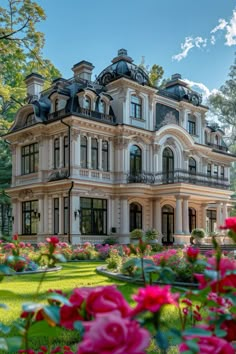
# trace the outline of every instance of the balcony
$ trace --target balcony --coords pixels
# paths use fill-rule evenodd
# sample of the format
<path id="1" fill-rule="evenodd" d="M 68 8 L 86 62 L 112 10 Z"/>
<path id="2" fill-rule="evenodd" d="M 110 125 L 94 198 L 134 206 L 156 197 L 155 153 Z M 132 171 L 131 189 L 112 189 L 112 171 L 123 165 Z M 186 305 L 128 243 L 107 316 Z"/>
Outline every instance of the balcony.
<path id="1" fill-rule="evenodd" d="M 115 123 L 115 117 L 112 115 L 105 114 L 100 112 L 91 110 L 80 107 L 77 107 L 79 108 L 75 111 L 68 111 L 65 109 L 64 109 L 50 113 L 49 112 L 48 119 L 49 120 L 51 120 L 63 117 L 64 116 L 69 114 L 78 115 L 84 116 L 86 118 L 90 118 L 94 119 L 99 120 L 102 122 L 111 123 Z"/>
<path id="2" fill-rule="evenodd" d="M 221 151 L 226 152 L 228 151 L 228 147 L 223 145 L 219 145 L 208 142 L 207 141 L 206 145 L 212 148 L 212 149 Z"/>
<path id="3" fill-rule="evenodd" d="M 145 172 L 143 172 L 136 174 L 128 174 L 127 179 L 127 183 L 140 183 L 160 185 L 167 184 L 184 183 L 197 185 L 202 186 L 206 186 L 214 188 L 229 189 L 230 185 L 228 179 L 224 178 L 219 178 L 202 173 L 191 173 L 187 170 L 179 169 L 174 170 L 176 171 L 169 171 L 168 173 L 162 172 L 154 174 Z"/>

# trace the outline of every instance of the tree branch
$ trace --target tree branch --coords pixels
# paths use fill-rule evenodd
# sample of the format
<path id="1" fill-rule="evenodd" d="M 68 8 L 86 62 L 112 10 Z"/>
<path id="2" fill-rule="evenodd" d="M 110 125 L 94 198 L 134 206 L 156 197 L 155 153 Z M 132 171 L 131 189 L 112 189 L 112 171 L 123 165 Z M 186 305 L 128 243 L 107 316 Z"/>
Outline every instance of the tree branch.
<path id="1" fill-rule="evenodd" d="M 30 19 L 30 16 L 22 27 L 8 34 L 0 36 L 0 40 L 6 39 L 10 40 L 8 39 L 12 39 L 8 37 L 10 37 L 17 33 L 22 31 L 27 25 Z"/>

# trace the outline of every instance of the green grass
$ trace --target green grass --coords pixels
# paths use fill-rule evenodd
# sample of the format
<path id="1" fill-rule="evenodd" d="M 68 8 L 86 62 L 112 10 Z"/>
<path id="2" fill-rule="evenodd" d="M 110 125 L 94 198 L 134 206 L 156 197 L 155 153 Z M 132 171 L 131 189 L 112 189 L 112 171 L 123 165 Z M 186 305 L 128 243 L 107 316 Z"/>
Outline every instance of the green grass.
<path id="1" fill-rule="evenodd" d="M 8 325 L 18 318 L 21 312 L 22 304 L 33 301 L 40 302 L 44 302 L 43 298 L 48 289 L 60 289 L 66 293 L 70 293 L 74 287 L 101 286 L 116 284 L 119 289 L 130 304 L 134 304 L 130 296 L 138 289 L 138 286 L 128 283 L 109 279 L 106 277 L 96 273 L 96 267 L 103 263 L 82 262 L 80 263 L 65 263 L 62 270 L 54 273 L 46 273 L 38 295 L 36 295 L 39 282 L 42 276 L 42 274 L 14 276 L 5 277 L 3 281 L 0 284 L 0 303 L 4 303 L 8 306 L 9 310 L 0 309 L 0 321 Z M 78 342 L 79 339 L 76 331 L 69 331 L 63 330 L 59 338 L 54 341 L 56 345 L 70 345 Z M 164 319 L 169 325 L 178 326 L 178 315 L 176 310 L 172 307 L 168 307 L 164 313 Z M 30 346 L 37 349 L 40 345 L 45 344 L 43 338 L 35 338 L 30 340 Z M 177 353 L 174 348 L 168 353 Z M 157 349 L 149 352 L 152 353 L 158 353 Z M 17 335 L 13 331 L 12 335 Z"/>

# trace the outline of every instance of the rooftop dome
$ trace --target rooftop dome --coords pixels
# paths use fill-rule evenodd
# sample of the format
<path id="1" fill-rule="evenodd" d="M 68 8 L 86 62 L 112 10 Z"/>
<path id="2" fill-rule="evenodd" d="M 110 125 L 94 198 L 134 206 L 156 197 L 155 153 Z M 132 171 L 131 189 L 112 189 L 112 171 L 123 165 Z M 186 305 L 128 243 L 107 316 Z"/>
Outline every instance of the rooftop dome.
<path id="1" fill-rule="evenodd" d="M 126 77 L 139 83 L 143 85 L 150 85 L 149 80 L 148 74 L 140 67 L 134 64 L 133 63 L 133 58 L 129 57 L 126 49 L 120 49 L 117 56 L 112 60 L 112 64 L 103 70 L 98 76 L 96 80 L 100 85 L 106 85 L 110 82 L 115 80 L 121 77 Z"/>

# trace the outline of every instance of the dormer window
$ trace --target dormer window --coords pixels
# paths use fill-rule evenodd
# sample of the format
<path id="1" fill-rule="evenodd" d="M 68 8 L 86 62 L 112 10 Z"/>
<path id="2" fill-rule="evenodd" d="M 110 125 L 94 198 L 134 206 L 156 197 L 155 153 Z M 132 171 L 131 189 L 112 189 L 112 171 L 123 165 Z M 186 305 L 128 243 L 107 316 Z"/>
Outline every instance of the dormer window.
<path id="1" fill-rule="evenodd" d="M 131 95 L 131 102 L 130 113 L 132 118 L 141 119 L 142 117 L 142 99 L 139 97 L 135 95 Z"/>
<path id="2" fill-rule="evenodd" d="M 196 119 L 194 115 L 189 114 L 188 117 L 188 133 L 191 135 L 196 135 Z"/>
<path id="3" fill-rule="evenodd" d="M 99 104 L 99 112 L 103 113 L 104 115 L 106 112 L 106 105 L 104 101 L 102 99 Z"/>
<path id="4" fill-rule="evenodd" d="M 91 101 L 90 97 L 86 96 L 85 96 L 83 100 L 83 108 L 90 110 L 91 110 Z"/>
<path id="5" fill-rule="evenodd" d="M 59 98 L 55 99 L 54 107 L 54 111 L 57 112 L 59 109 L 59 100 L 58 99 Z"/>
<path id="6" fill-rule="evenodd" d="M 34 124 L 35 120 L 34 119 L 34 113 L 30 113 L 27 117 L 25 122 L 25 126 L 29 126 L 33 124 Z"/>

